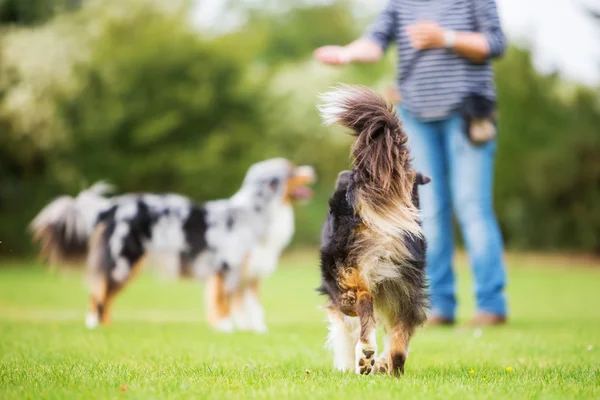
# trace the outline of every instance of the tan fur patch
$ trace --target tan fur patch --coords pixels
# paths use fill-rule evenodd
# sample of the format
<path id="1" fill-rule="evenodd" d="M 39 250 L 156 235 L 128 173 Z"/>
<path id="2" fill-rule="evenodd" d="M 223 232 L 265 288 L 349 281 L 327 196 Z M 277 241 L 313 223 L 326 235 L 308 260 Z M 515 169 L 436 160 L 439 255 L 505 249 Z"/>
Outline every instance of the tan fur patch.
<path id="1" fill-rule="evenodd" d="M 231 305 L 231 298 L 226 294 L 224 284 L 224 279 L 222 274 L 214 274 L 208 279 L 206 287 L 206 301 L 207 317 L 210 324 L 214 326 L 222 319 L 230 315 Z"/>
<path id="2" fill-rule="evenodd" d="M 283 200 L 284 204 L 288 204 L 292 202 L 294 190 L 301 187 L 307 186 L 313 183 L 314 178 L 307 175 L 294 175 L 289 178 L 286 182 L 286 187 L 285 194 Z"/>
<path id="3" fill-rule="evenodd" d="M 260 281 L 257 279 L 250 282 L 249 287 L 250 290 L 254 295 L 257 300 L 259 299 L 260 287 Z"/>
<path id="4" fill-rule="evenodd" d="M 340 311 L 349 316 L 358 316 L 357 305 L 360 293 L 367 293 L 368 289 L 366 284 L 360 273 L 358 268 L 354 268 L 344 268 L 340 269 L 340 274 L 338 277 L 338 283 L 342 291 L 342 292 L 338 301 L 339 303 Z"/>
<path id="5" fill-rule="evenodd" d="M 390 342 L 390 349 L 388 365 L 390 374 L 396 376 L 404 373 L 404 367 L 408 353 L 408 348 L 409 342 L 414 332 L 412 329 L 408 329 L 399 323 L 390 328 L 389 334 Z"/>
<path id="6" fill-rule="evenodd" d="M 376 324 L 374 312 L 373 298 L 370 293 L 364 291 L 358 293 L 357 305 L 356 309 L 360 322 L 361 327 L 360 330 L 360 340 L 364 343 L 368 343 L 370 339 L 371 332 L 376 329 Z"/>

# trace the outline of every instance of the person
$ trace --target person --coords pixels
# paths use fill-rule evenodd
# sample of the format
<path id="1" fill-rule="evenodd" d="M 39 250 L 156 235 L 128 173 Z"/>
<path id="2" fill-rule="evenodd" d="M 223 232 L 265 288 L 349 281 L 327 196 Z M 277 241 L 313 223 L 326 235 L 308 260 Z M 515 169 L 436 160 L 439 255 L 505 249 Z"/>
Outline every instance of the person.
<path id="1" fill-rule="evenodd" d="M 407 134 L 416 170 L 432 178 L 431 183 L 420 188 L 423 228 L 428 245 L 427 271 L 430 284 L 432 309 L 428 321 L 428 325 L 452 325 L 455 321 L 456 305 L 455 278 L 453 267 L 454 237 L 453 232 L 453 211 L 457 217 L 474 275 L 477 311 L 470 323 L 474 325 L 498 325 L 506 322 L 507 310 L 505 291 L 506 278 L 503 241 L 492 203 L 494 159 L 497 145 L 495 135 L 489 135 L 484 142 L 474 141 L 464 111 L 466 101 L 475 97 L 495 105 L 495 91 L 491 61 L 505 52 L 505 40 L 494 0 L 388 0 L 387 5 L 363 37 L 345 46 L 324 46 L 315 51 L 315 58 L 325 64 L 371 63 L 380 60 L 389 44 L 395 40 L 399 58 L 398 83 L 400 102 L 397 108 Z"/>

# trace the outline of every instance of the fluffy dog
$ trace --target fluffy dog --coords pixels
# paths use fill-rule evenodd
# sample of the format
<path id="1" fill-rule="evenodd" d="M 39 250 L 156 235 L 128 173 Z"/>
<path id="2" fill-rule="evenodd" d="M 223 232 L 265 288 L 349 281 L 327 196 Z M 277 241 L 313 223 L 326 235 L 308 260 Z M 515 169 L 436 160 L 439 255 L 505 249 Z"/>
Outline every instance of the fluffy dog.
<path id="1" fill-rule="evenodd" d="M 90 308 L 85 324 L 91 328 L 110 320 L 110 307 L 115 296 L 131 280 L 145 256 L 151 253 L 176 255 L 177 275 L 209 280 L 206 305 L 209 322 L 218 330 L 231 331 L 235 328 L 266 332 L 263 309 L 258 299 L 259 282 L 276 268 L 280 254 L 290 241 L 294 231 L 293 200 L 309 197 L 311 192 L 307 186 L 315 180 L 313 167 L 304 166 L 296 167 L 286 159 L 271 159 L 253 165 L 247 173 L 241 188 L 232 198 L 197 204 L 180 195 L 132 194 L 108 199 L 103 196 L 109 187 L 104 184 L 97 184 L 73 198 L 66 196 L 57 199 L 44 208 L 31 224 L 34 236 L 42 245 L 42 254 L 55 264 L 68 260 L 86 259 L 90 288 Z"/>
<path id="2" fill-rule="evenodd" d="M 411 167 L 406 135 L 393 109 L 380 96 L 365 88 L 350 86 L 344 86 L 323 95 L 324 104 L 319 107 L 325 124 L 338 124 L 351 129 L 356 139 L 352 149 L 353 161 L 352 170 L 342 172 L 338 178 L 335 191 L 329 202 L 330 209 L 322 231 L 321 264 L 322 283 L 319 291 L 328 296 L 330 301 L 327 308 L 330 325 L 328 343 L 334 354 L 334 368 L 341 370 L 353 370 L 358 374 L 369 374 L 372 370 L 397 375 L 403 373 L 410 340 L 416 328 L 425 322 L 428 303 L 425 273 L 425 255 L 426 247 L 418 215 L 418 196 L 417 185 L 427 183 L 429 179 L 418 174 Z M 377 360 L 376 330 L 378 322 L 382 323 L 385 331 L 385 348 Z"/>

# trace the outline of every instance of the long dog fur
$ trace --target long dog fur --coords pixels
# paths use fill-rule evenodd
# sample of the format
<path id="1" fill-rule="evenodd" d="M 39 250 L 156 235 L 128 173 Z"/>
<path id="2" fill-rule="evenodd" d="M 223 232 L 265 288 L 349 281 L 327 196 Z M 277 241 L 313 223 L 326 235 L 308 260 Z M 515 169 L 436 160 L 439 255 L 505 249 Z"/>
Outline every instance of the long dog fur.
<path id="1" fill-rule="evenodd" d="M 378 95 L 368 89 L 355 86 L 342 86 L 336 90 L 326 93 L 322 97 L 324 104 L 319 107 L 325 124 L 337 124 L 350 129 L 356 139 L 351 151 L 353 157 L 352 170 L 341 173 L 330 201 L 330 211 L 324 226 L 321 256 L 322 283 L 320 291 L 330 297 L 329 314 L 331 325 L 330 342 L 334 348 L 336 369 L 355 369 L 356 373 L 369 374 L 374 368 L 395 375 L 404 372 L 404 365 L 408 352 L 408 343 L 416 327 L 424 323 L 428 304 L 425 275 L 425 244 L 418 214 L 418 193 L 416 186 L 427 182 L 428 178 L 418 175 L 411 165 L 406 135 L 393 108 Z M 386 332 L 386 347 L 376 366 L 374 356 L 377 346 L 375 339 L 376 318 L 382 321 Z M 345 354 L 348 350 L 348 343 L 355 343 L 354 356 Z M 359 326 L 358 337 L 352 337 L 353 325 Z M 338 346 L 335 341 L 347 344 Z"/>

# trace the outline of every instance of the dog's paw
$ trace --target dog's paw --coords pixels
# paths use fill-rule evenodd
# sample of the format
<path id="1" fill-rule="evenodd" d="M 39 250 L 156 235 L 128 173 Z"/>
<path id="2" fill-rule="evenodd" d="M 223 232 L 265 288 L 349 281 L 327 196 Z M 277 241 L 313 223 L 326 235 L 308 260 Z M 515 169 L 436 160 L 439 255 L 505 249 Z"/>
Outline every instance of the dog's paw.
<path id="1" fill-rule="evenodd" d="M 264 334 L 268 333 L 268 328 L 264 322 L 256 322 L 252 324 L 249 330 L 254 333 L 259 334 Z"/>
<path id="2" fill-rule="evenodd" d="M 232 333 L 234 330 L 234 325 L 233 321 L 229 318 L 224 318 L 214 323 L 213 327 L 216 331 L 224 333 Z"/>
<path id="3" fill-rule="evenodd" d="M 85 325 L 88 329 L 92 329 L 96 328 L 99 324 L 99 319 L 97 314 L 92 313 L 88 313 L 85 320 Z"/>
<path id="4" fill-rule="evenodd" d="M 387 374 L 389 369 L 387 359 L 385 358 L 381 358 L 375 362 L 373 369 L 373 373 L 382 374 Z"/>
<path id="5" fill-rule="evenodd" d="M 355 358 L 356 362 L 355 369 L 356 374 L 367 375 L 371 373 L 373 369 L 375 362 L 375 356 L 377 349 L 369 344 L 363 343 L 359 341 L 356 348 Z"/>

